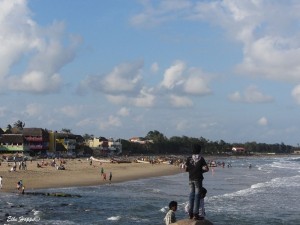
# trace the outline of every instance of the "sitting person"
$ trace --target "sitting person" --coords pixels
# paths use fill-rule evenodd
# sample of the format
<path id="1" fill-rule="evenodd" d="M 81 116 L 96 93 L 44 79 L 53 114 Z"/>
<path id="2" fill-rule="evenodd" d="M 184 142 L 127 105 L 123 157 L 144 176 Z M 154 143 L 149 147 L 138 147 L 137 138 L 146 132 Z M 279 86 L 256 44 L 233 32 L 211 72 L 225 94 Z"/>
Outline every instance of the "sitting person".
<path id="1" fill-rule="evenodd" d="M 176 222 L 175 210 L 176 211 L 177 209 L 177 205 L 179 204 L 175 201 L 171 201 L 169 204 L 169 210 L 166 215 L 164 219 L 165 224 L 168 225 Z"/>
<path id="2" fill-rule="evenodd" d="M 57 170 L 65 170 L 65 169 L 64 165 L 59 165 L 61 166 L 56 166 Z"/>

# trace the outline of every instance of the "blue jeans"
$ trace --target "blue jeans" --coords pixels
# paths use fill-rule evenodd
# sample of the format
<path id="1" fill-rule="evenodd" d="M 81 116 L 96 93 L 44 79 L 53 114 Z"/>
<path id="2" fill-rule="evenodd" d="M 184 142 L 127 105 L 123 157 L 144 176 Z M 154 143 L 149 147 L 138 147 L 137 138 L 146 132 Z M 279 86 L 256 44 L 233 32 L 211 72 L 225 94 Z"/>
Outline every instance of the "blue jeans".
<path id="1" fill-rule="evenodd" d="M 189 214 L 192 215 L 199 214 L 200 197 L 201 193 L 202 185 L 202 179 L 200 180 L 190 180 L 189 183 L 190 188 L 189 203 Z"/>

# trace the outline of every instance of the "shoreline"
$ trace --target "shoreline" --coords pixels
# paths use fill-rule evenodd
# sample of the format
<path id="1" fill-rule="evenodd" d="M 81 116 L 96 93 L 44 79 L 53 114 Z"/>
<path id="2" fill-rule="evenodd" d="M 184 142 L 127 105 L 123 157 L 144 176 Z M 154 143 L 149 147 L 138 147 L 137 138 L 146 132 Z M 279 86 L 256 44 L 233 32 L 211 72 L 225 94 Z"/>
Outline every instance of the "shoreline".
<path id="1" fill-rule="evenodd" d="M 3 186 L 0 192 L 7 192 L 9 193 L 18 192 L 17 187 L 17 182 L 22 179 L 25 191 L 33 191 L 39 189 L 58 188 L 73 187 L 92 186 L 123 182 L 154 177 L 174 175 L 184 171 L 177 166 L 160 163 L 161 164 L 139 163 L 102 163 L 94 161 L 91 166 L 89 160 L 80 158 L 82 159 L 64 159 L 65 161 L 64 165 L 66 169 L 64 170 L 58 170 L 54 167 L 50 165 L 52 160 L 48 159 L 44 161 L 44 166 L 37 168 L 37 162 L 41 165 L 42 160 L 31 161 L 27 161 L 27 170 L 19 170 L 18 165 L 16 171 L 9 171 L 13 163 L 2 162 L 0 169 L 0 174 L 3 178 Z M 101 174 L 101 168 L 103 168 L 106 175 L 106 181 Z M 112 179 L 110 183 L 109 179 L 109 175 L 112 171 Z"/>
<path id="2" fill-rule="evenodd" d="M 17 193 L 17 181 L 22 180 L 26 191 L 33 191 L 39 189 L 60 188 L 73 187 L 92 186 L 109 184 L 109 173 L 112 172 L 112 178 L 111 183 L 117 183 L 154 177 L 174 175 L 185 171 L 178 166 L 163 163 L 155 164 L 130 162 L 132 163 L 114 163 L 93 161 L 91 166 L 88 158 L 76 158 L 74 159 L 62 159 L 66 161 L 64 165 L 67 170 L 57 170 L 55 167 L 51 166 L 52 159 L 45 159 L 42 168 L 37 168 L 37 163 L 42 164 L 42 159 L 32 161 L 27 161 L 27 170 L 19 170 L 18 166 L 16 172 L 8 172 L 13 164 L 12 162 L 2 162 L 0 166 L 0 174 L 3 178 L 3 186 L 0 192 Z M 203 155 L 206 161 L 213 160 L 228 160 L 236 158 L 255 157 L 294 157 L 300 155 L 265 155 L 243 156 L 237 156 Z M 103 176 L 101 176 L 101 168 L 103 167 L 106 174 L 106 180 L 103 180 Z"/>

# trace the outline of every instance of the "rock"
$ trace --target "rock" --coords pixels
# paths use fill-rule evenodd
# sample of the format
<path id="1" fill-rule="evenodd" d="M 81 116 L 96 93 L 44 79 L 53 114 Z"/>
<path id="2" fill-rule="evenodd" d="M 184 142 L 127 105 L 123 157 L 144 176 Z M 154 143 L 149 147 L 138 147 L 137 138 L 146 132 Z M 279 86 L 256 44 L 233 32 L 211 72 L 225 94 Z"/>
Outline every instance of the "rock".
<path id="1" fill-rule="evenodd" d="M 213 225 L 213 223 L 208 220 L 204 219 L 205 220 L 197 220 L 189 219 L 185 219 L 183 220 L 179 220 L 175 223 L 172 223 L 172 225 Z"/>
<path id="2" fill-rule="evenodd" d="M 58 192 L 52 193 L 36 192 L 26 192 L 23 194 L 30 195 L 42 195 L 46 196 L 61 197 L 81 197 L 81 195 L 76 195 L 64 193 Z"/>

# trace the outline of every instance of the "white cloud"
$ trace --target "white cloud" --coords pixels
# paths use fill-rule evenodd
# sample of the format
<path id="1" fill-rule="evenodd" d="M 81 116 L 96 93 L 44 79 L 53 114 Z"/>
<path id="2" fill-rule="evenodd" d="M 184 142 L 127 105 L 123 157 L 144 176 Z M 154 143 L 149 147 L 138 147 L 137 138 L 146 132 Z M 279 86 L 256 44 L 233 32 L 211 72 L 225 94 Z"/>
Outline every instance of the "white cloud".
<path id="1" fill-rule="evenodd" d="M 138 107 L 150 107 L 154 106 L 155 102 L 156 96 L 151 93 L 151 89 L 150 92 L 148 89 L 144 88 L 140 91 L 140 94 L 136 97 L 131 100 L 132 104 Z"/>
<path id="2" fill-rule="evenodd" d="M 300 52 L 300 30 L 295 28 L 295 24 L 298 24 L 300 17 L 299 13 L 300 5 L 298 1 L 289 0 L 283 1 L 261 1 L 253 0 L 249 1 L 231 0 L 194 1 L 186 0 L 174 2 L 172 1 L 160 1 L 156 4 L 151 1 L 144 1 L 144 11 L 131 19 L 132 24 L 140 26 L 147 26 L 159 25 L 163 22 L 175 20 L 189 20 L 209 22 L 220 27 L 227 32 L 228 37 L 237 42 L 243 44 L 243 58 L 240 63 L 236 66 L 236 72 L 244 75 L 261 77 L 266 79 L 291 82 L 300 82 L 300 68 L 299 64 Z M 169 83 L 166 79 L 165 86 L 175 83 Z"/>
<path id="3" fill-rule="evenodd" d="M 108 129 L 114 127 L 120 127 L 122 124 L 121 120 L 119 119 L 120 118 L 112 115 L 110 115 L 107 121 L 101 121 L 99 125 L 99 127 L 101 130 Z"/>
<path id="4" fill-rule="evenodd" d="M 72 37 L 68 39 L 64 36 L 64 23 L 55 23 L 46 28 L 40 27 L 31 17 L 31 13 L 27 6 L 27 1 L 24 0 L 14 1 L 5 0 L 0 2 L 0 38 L 1 42 L 0 51 L 0 86 L 14 90 L 37 93 L 47 93 L 59 90 L 62 84 L 62 79 L 59 71 L 63 66 L 72 61 L 75 56 L 75 52 L 77 47 L 80 42 L 80 38 Z M 68 40 L 70 45 L 66 47 Z"/>
<path id="5" fill-rule="evenodd" d="M 136 62 L 138 63 L 129 64 L 131 63 L 125 63 L 118 66 L 114 68 L 112 72 L 107 75 L 103 80 L 102 84 L 102 88 L 108 93 L 112 93 L 116 92 L 118 93 L 122 92 L 126 92 L 135 90 L 141 79 L 141 69 L 144 63 L 140 62 Z"/>
<path id="6" fill-rule="evenodd" d="M 3 106 L 0 106 L 0 117 L 2 117 L 6 115 L 7 113 L 7 107 Z"/>
<path id="7" fill-rule="evenodd" d="M 90 118 L 85 118 L 76 123 L 76 126 L 79 127 L 85 127 L 91 125 L 92 125 L 96 122 L 92 119 Z"/>
<path id="8" fill-rule="evenodd" d="M 182 79 L 182 74 L 184 71 L 186 67 L 185 63 L 181 61 L 176 61 L 171 67 L 166 70 L 164 74 L 164 78 L 162 82 L 161 81 L 161 86 L 168 89 L 172 89 L 176 86 L 180 84 L 182 84 L 183 80 Z"/>
<path id="9" fill-rule="evenodd" d="M 266 117 L 263 117 L 258 120 L 258 124 L 262 126 L 267 126 L 268 125 L 268 121 Z"/>
<path id="10" fill-rule="evenodd" d="M 43 73 L 42 71 L 29 71 L 31 72 L 22 75 L 21 78 L 16 76 L 12 77 L 8 79 L 9 83 L 8 86 L 9 86 L 11 90 L 26 91 L 26 92 L 39 93 L 47 93 L 55 91 L 58 91 L 61 86 L 62 82 L 61 76 L 58 74 L 51 74 L 51 75 Z"/>
<path id="11" fill-rule="evenodd" d="M 208 86 L 209 81 L 208 83 L 207 75 L 200 70 L 202 69 L 194 68 L 187 68 L 186 64 L 182 61 L 177 61 L 167 69 L 166 70 L 164 74 L 164 78 L 160 85 L 161 88 L 165 88 L 168 90 L 174 90 L 172 91 L 182 92 L 186 94 L 197 95 L 203 95 L 211 93 L 211 91 L 209 87 Z"/>
<path id="12" fill-rule="evenodd" d="M 155 95 L 151 93 L 151 89 L 143 88 L 142 88 L 138 94 L 134 96 L 116 95 L 108 95 L 106 96 L 109 102 L 120 105 L 122 104 L 122 105 L 126 104 L 127 105 L 132 105 L 138 107 L 146 107 L 146 108 L 154 106 L 156 97 Z"/>
<path id="13" fill-rule="evenodd" d="M 30 103 L 32 104 L 28 104 L 26 107 L 25 112 L 30 116 L 34 116 L 34 117 L 38 116 L 42 113 L 43 109 L 42 105 L 35 103 Z"/>
<path id="14" fill-rule="evenodd" d="M 140 62 L 128 63 L 124 63 L 114 67 L 111 72 L 102 76 L 89 76 L 79 84 L 78 91 L 80 93 L 84 92 L 88 89 L 108 94 L 118 95 L 126 93 L 131 93 L 138 92 L 141 87 L 142 73 L 143 62 L 139 61 Z"/>
<path id="15" fill-rule="evenodd" d="M 126 108 L 127 107 L 122 107 L 118 112 L 117 114 L 124 117 L 127 116 L 129 116 L 130 112 L 130 109 Z"/>
<path id="16" fill-rule="evenodd" d="M 259 76 L 271 80 L 292 81 L 300 81 L 300 77 L 298 75 L 300 71 L 299 61 L 300 55 L 300 43 L 299 39 L 300 31 L 293 28 L 293 25 L 299 21 L 299 2 L 295 1 L 242 1 L 234 0 L 230 1 L 212 1 L 199 3 L 192 18 L 211 22 L 220 26 L 227 31 L 231 38 L 243 44 L 243 51 L 244 57 L 241 63 L 236 68 L 238 73 L 245 74 L 252 76 Z"/>
<path id="17" fill-rule="evenodd" d="M 159 70 L 159 66 L 157 62 L 153 63 L 151 66 L 151 70 L 153 73 L 157 73 Z"/>
<path id="18" fill-rule="evenodd" d="M 74 106 L 69 105 L 65 106 L 58 110 L 62 113 L 68 117 L 74 118 L 78 116 L 80 113 L 82 107 L 80 106 Z"/>
<path id="19" fill-rule="evenodd" d="M 231 101 L 239 102 L 252 103 L 266 103 L 271 102 L 273 101 L 273 97 L 264 94 L 255 86 L 250 86 L 245 89 L 243 94 L 236 92 L 233 93 L 228 96 Z"/>
<path id="20" fill-rule="evenodd" d="M 211 93 L 211 89 L 208 86 L 208 81 L 205 77 L 201 71 L 202 70 L 193 69 L 192 75 L 188 77 L 187 78 L 184 83 L 184 87 L 183 88 L 185 93 L 189 94 L 198 95 L 203 95 Z"/>
<path id="21" fill-rule="evenodd" d="M 124 95 L 106 95 L 107 100 L 112 103 L 115 104 L 119 105 L 123 104 L 128 103 L 128 98 Z"/>
<path id="22" fill-rule="evenodd" d="M 228 97 L 231 101 L 238 102 L 242 101 L 242 97 L 240 93 L 240 92 L 237 91 L 233 93 L 228 96 Z"/>
<path id="23" fill-rule="evenodd" d="M 143 63 L 139 62 L 135 63 L 125 63 L 117 66 L 109 73 L 103 77 L 99 76 L 90 76 L 81 82 L 79 89 L 79 93 L 88 90 L 104 93 L 108 101 L 114 104 L 123 105 L 130 105 L 138 107 L 152 107 L 159 103 L 166 104 L 162 101 L 169 101 L 169 96 L 173 94 L 176 98 L 172 97 L 172 104 L 178 107 L 189 106 L 193 105 L 192 101 L 187 97 L 190 95 L 205 95 L 212 92 L 208 86 L 209 82 L 208 75 L 201 71 L 201 69 L 195 68 L 187 68 L 185 62 L 178 60 L 173 63 L 170 67 L 166 69 L 163 75 L 163 80 L 156 86 L 152 87 L 142 86 L 142 76 L 141 74 Z M 185 97 L 180 97 L 181 94 Z"/>
<path id="24" fill-rule="evenodd" d="M 298 85 L 293 89 L 291 94 L 294 99 L 298 105 L 299 103 L 300 105 L 300 85 Z"/>
<path id="25" fill-rule="evenodd" d="M 145 26 L 147 27 L 154 26 L 158 25 L 164 22 L 177 19 L 180 15 L 189 13 L 189 9 L 192 7 L 192 3 L 190 1 L 186 0 L 171 0 L 173 1 L 165 0 L 160 0 L 162 1 L 158 1 L 156 6 L 155 3 L 157 2 L 152 1 L 142 1 L 142 2 L 144 6 L 144 11 L 134 16 L 130 19 L 130 23 L 134 26 L 141 26 L 139 27 Z"/>
<path id="26" fill-rule="evenodd" d="M 171 105 L 175 107 L 189 107 L 193 106 L 193 101 L 188 98 L 189 97 L 181 96 L 171 95 L 169 96 L 171 104 Z"/>
<path id="27" fill-rule="evenodd" d="M 188 129 L 189 127 L 189 122 L 186 120 L 183 120 L 179 121 L 176 125 L 176 130 L 180 131 L 184 131 Z"/>

